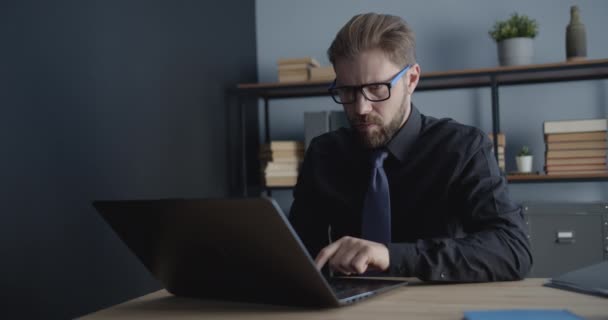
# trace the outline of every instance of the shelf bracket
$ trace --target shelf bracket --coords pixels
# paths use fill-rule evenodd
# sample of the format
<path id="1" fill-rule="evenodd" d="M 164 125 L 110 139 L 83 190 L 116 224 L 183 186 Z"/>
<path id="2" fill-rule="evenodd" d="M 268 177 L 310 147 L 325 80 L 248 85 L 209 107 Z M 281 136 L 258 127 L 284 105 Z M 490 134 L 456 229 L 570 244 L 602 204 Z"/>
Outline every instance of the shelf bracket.
<path id="1" fill-rule="evenodd" d="M 491 75 L 491 86 L 492 108 L 492 126 L 494 154 L 497 161 L 499 160 L 498 149 L 498 134 L 500 131 L 500 123 L 499 106 L 498 83 L 496 75 Z"/>
<path id="2" fill-rule="evenodd" d="M 264 118 L 265 124 L 264 122 L 265 128 L 265 143 L 269 144 L 270 142 L 270 129 L 269 110 L 269 99 L 268 97 L 264 97 Z"/>
<path id="3" fill-rule="evenodd" d="M 246 138 L 246 105 L 241 96 L 238 97 L 239 113 L 239 118 L 241 125 L 240 139 L 241 153 L 241 174 L 242 192 L 244 197 L 248 197 L 247 178 L 247 161 Z"/>

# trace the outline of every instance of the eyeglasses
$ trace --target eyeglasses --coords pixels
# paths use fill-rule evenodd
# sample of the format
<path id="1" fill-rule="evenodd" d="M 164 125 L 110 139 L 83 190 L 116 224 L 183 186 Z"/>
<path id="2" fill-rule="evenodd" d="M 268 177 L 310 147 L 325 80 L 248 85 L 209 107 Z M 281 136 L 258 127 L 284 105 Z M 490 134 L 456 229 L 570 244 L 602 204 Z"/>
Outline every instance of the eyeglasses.
<path id="1" fill-rule="evenodd" d="M 355 102 L 357 92 L 360 92 L 368 101 L 377 102 L 388 100 L 391 95 L 391 89 L 398 81 L 409 69 L 412 65 L 408 65 L 388 82 L 384 83 L 384 82 L 364 84 L 359 86 L 344 86 L 336 87 L 336 79 L 329 88 L 329 91 L 334 101 L 339 104 L 351 104 Z"/>

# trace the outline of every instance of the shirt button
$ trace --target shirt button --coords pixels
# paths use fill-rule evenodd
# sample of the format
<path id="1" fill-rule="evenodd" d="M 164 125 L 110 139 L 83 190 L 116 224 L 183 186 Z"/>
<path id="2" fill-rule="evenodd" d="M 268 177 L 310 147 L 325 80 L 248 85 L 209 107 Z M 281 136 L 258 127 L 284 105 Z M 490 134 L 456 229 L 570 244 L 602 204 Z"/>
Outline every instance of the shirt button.
<path id="1" fill-rule="evenodd" d="M 445 273 L 443 272 L 440 273 L 440 278 L 443 279 L 447 278 L 446 277 Z"/>

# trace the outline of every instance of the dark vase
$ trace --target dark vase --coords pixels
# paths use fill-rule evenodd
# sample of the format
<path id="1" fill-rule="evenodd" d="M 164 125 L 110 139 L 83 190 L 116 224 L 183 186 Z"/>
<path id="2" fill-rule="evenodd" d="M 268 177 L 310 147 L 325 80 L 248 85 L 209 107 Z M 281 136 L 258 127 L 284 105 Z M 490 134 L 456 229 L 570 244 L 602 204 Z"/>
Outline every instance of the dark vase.
<path id="1" fill-rule="evenodd" d="M 567 60 L 572 60 L 583 59 L 587 56 L 586 39 L 586 33 L 584 24 L 581 22 L 579 9 L 578 6 L 572 6 L 570 12 L 570 22 L 566 29 L 566 52 Z"/>

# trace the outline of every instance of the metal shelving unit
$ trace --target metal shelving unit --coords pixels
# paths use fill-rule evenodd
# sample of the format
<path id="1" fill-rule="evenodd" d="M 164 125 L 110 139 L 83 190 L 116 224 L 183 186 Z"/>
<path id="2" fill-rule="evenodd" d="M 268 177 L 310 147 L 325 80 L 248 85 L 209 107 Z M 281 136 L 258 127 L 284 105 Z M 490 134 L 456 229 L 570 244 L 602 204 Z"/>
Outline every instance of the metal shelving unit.
<path id="1" fill-rule="evenodd" d="M 505 86 L 574 81 L 604 79 L 608 79 L 608 59 L 589 60 L 520 66 L 503 67 L 423 73 L 416 91 L 423 91 L 491 87 L 492 103 L 492 124 L 495 141 L 500 128 L 499 87 Z M 245 142 L 246 121 L 244 115 L 246 106 L 243 101 L 247 98 L 255 98 L 263 100 L 264 134 L 266 142 L 270 141 L 269 100 L 295 98 L 328 96 L 329 82 L 299 82 L 297 83 L 264 83 L 240 84 L 228 91 L 228 96 L 235 97 L 239 106 L 240 130 L 240 160 L 241 164 L 240 181 L 243 192 L 246 196 L 248 190 Z M 506 176 L 510 183 L 569 182 L 598 181 L 608 181 L 608 174 L 572 176 L 550 176 L 542 175 Z M 273 187 L 267 189 L 285 189 L 290 187 Z M 499 149 L 495 146 L 494 152 L 497 157 Z"/>

